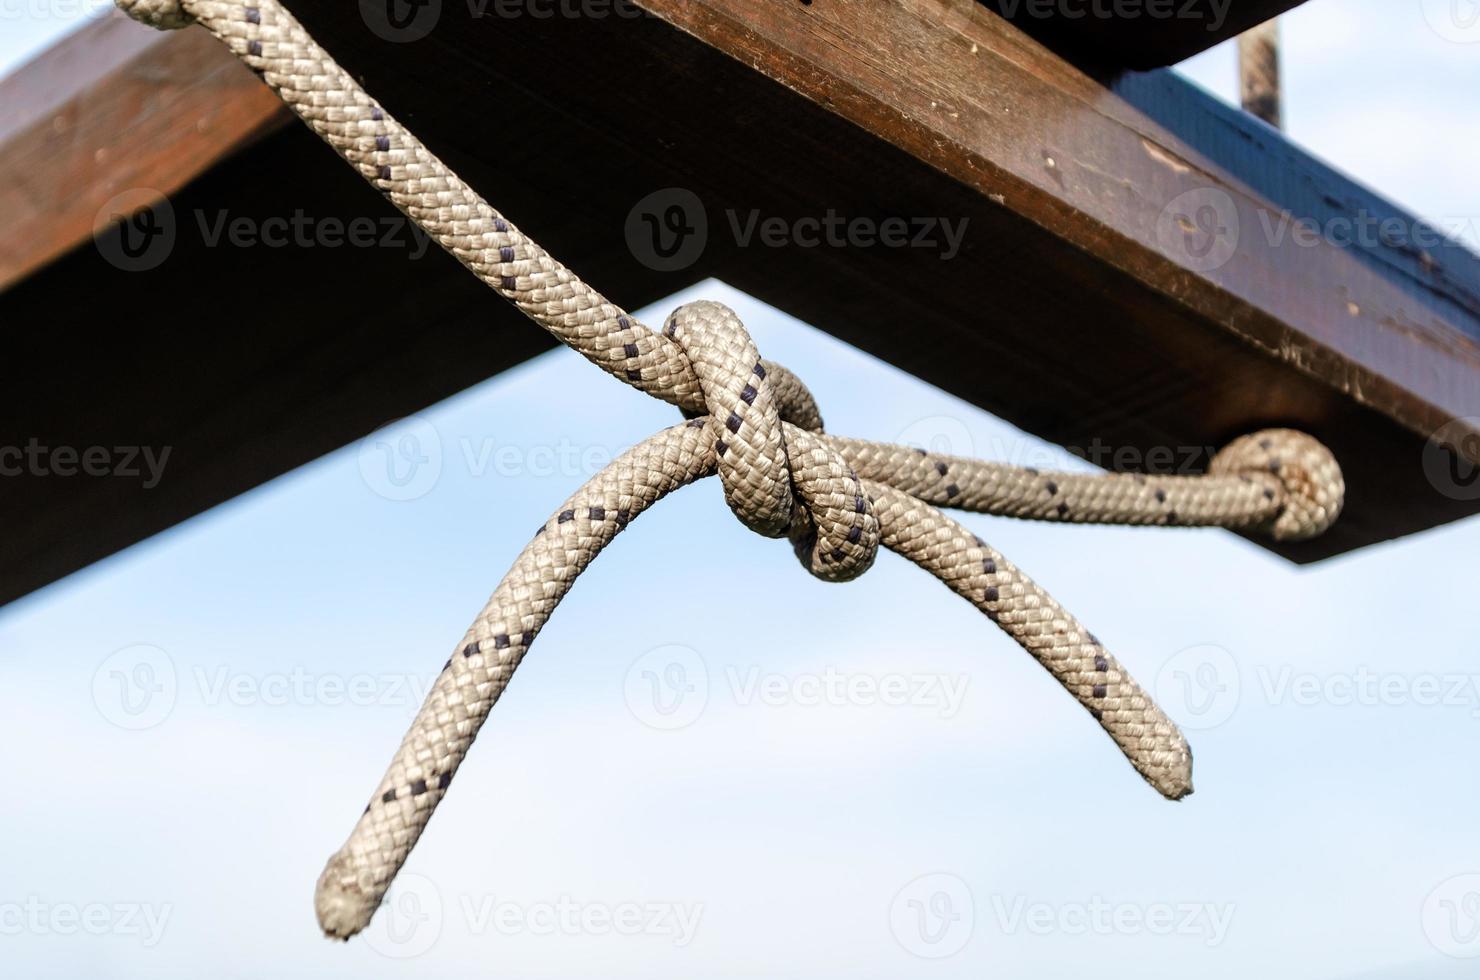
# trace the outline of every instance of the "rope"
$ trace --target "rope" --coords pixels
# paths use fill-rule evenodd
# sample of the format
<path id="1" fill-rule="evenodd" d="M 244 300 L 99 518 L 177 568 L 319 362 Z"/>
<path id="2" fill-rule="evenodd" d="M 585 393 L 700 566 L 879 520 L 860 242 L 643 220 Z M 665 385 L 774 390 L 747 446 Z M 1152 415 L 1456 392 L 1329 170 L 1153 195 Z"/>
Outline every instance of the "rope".
<path id="1" fill-rule="evenodd" d="M 554 608 L 601 549 L 642 512 L 676 488 L 717 473 L 732 513 L 757 534 L 789 538 L 804 568 L 822 580 L 847 581 L 868 571 L 880 545 L 921 566 L 982 611 L 1043 666 L 1104 728 L 1136 770 L 1162 795 L 1176 801 L 1192 792 L 1190 751 L 1182 734 L 1093 635 L 1019 569 L 935 506 L 1048 521 L 1226 527 L 1295 540 L 1320 534 L 1338 517 L 1344 492 L 1340 468 L 1322 444 L 1299 432 L 1273 429 L 1238 439 L 1214 457 L 1208 476 L 1188 477 L 1056 474 L 828 435 L 807 387 L 783 367 L 762 359 L 735 313 L 716 303 L 694 302 L 674 311 L 661 332 L 651 330 L 593 290 L 504 218 L 370 98 L 275 0 L 116 0 L 130 16 L 165 30 L 198 22 L 220 39 L 357 171 L 461 263 L 555 337 L 627 384 L 676 405 L 694 417 L 631 448 L 569 498 L 526 546 L 450 657 L 345 845 L 331 857 L 318 882 L 315 904 L 320 925 L 330 937 L 347 938 L 365 927 L 440 801 L 483 723 Z"/>

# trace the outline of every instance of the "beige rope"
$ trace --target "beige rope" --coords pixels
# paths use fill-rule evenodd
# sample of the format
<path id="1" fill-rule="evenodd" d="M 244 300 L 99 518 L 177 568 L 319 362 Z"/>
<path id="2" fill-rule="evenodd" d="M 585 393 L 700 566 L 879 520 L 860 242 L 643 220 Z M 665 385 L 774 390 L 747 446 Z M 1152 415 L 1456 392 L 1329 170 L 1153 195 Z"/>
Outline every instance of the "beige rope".
<path id="1" fill-rule="evenodd" d="M 1281 540 L 1308 537 L 1325 531 L 1340 511 L 1344 488 L 1338 464 L 1321 444 L 1297 431 L 1275 430 L 1241 438 L 1216 456 L 1208 476 L 1167 478 L 1047 473 L 827 435 L 810 392 L 785 369 L 762 359 L 735 314 L 716 303 L 684 305 L 655 333 L 603 298 L 516 229 L 383 110 L 324 52 L 276 0 L 117 0 L 131 16 L 163 29 L 199 22 L 223 41 L 348 162 L 457 259 L 554 336 L 615 376 L 698 417 L 639 443 L 572 495 L 525 548 L 449 659 L 354 830 L 320 876 L 314 904 L 325 933 L 345 939 L 366 926 L 533 639 L 580 573 L 624 526 L 672 489 L 717 472 L 730 508 L 746 526 L 768 537 L 787 536 L 810 573 L 832 582 L 853 579 L 869 568 L 880 544 L 914 561 L 975 605 L 1040 662 L 1097 720 L 1144 778 L 1168 799 L 1191 793 L 1191 754 L 1182 735 L 1094 637 L 1015 566 L 932 505 L 1043 520 L 1161 525 L 1210 525 L 1266 532 Z"/>

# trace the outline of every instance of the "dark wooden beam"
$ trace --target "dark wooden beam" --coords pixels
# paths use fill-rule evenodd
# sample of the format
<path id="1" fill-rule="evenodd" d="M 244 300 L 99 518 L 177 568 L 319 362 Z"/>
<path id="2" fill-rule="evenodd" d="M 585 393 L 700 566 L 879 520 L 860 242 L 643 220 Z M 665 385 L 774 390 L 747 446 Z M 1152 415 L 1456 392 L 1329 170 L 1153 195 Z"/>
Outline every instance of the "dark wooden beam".
<path id="1" fill-rule="evenodd" d="M 1281 553 L 1306 562 L 1471 514 L 1477 504 L 1440 493 L 1419 466 L 1426 435 L 1451 417 L 1480 414 L 1480 261 L 1455 244 L 1414 245 L 1418 223 L 1277 136 L 1166 73 L 1106 79 L 1083 72 L 980 6 L 924 1 L 645 0 L 654 16 L 478 17 L 451 3 L 424 38 L 395 44 L 376 34 L 353 7 L 325 0 L 294 0 L 294 11 L 371 92 L 529 232 L 617 301 L 636 307 L 714 275 L 1062 446 L 1126 448 L 1102 462 L 1131 467 L 1161 446 L 1198 452 L 1253 428 L 1284 423 L 1308 429 L 1335 449 L 1350 478 L 1349 512 L 1328 537 Z M 144 272 L 110 265 L 121 231 L 73 233 L 74 249 L 0 293 L 0 445 L 172 447 L 165 478 L 151 490 L 122 478 L 0 478 L 0 506 L 13 519 L 0 548 L 0 601 L 18 596 L 547 348 L 549 340 L 439 252 L 412 259 L 408 247 L 283 248 L 213 245 L 207 230 L 223 213 L 258 228 L 270 218 L 394 219 L 395 213 L 307 132 L 296 126 L 237 144 L 236 154 L 201 167 L 194 153 L 176 155 L 172 248 Z M 750 220 L 817 218 L 829 213 L 868 220 L 946 218 L 968 229 L 955 257 L 936 247 L 770 245 L 732 230 Z M 708 216 L 708 238 L 681 269 L 645 265 L 639 201 L 682 187 Z M 1284 209 L 1331 227 L 1334 219 L 1397 219 L 1409 242 L 1273 239 Z M 76 105 L 80 116 L 114 113 L 106 84 Z M 148 59 L 201 43 L 199 31 L 164 37 Z M 34 124 L 0 151 L 36 154 Z M 208 78 L 233 64 L 223 49 L 200 67 Z M 125 144 L 160 131 L 153 122 L 115 135 Z"/>

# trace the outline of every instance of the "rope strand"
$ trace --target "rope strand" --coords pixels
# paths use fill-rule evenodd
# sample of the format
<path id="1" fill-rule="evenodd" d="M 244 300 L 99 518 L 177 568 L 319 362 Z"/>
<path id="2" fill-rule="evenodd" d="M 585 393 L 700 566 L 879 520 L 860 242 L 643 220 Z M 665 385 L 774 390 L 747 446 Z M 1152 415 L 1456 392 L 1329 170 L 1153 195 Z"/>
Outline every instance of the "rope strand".
<path id="1" fill-rule="evenodd" d="M 1042 665 L 1095 718 L 1146 781 L 1170 800 L 1192 793 L 1191 754 L 1181 733 L 1091 633 L 1021 571 L 934 505 L 1037 520 L 1152 525 L 1199 525 L 1263 531 L 1282 541 L 1315 536 L 1336 520 L 1345 491 L 1339 466 L 1324 446 L 1298 431 L 1272 430 L 1240 438 L 1216 456 L 1206 477 L 1052 473 L 831 436 L 804 384 L 783 367 L 762 359 L 734 312 L 714 303 L 688 303 L 655 332 L 595 291 L 518 230 L 369 97 L 276 0 L 116 0 L 128 15 L 164 30 L 199 23 L 223 41 L 347 162 L 452 256 L 552 335 L 615 377 L 696 417 L 632 447 L 568 499 L 525 548 L 455 649 L 346 843 L 329 861 L 318 883 L 314 906 L 326 935 L 345 939 L 364 928 L 422 832 L 476 736 L 540 629 L 583 570 L 621 529 L 673 489 L 717 473 L 733 513 L 757 534 L 788 538 L 807 571 L 827 581 L 845 581 L 867 572 L 880 544 L 918 564 L 977 607 Z"/>

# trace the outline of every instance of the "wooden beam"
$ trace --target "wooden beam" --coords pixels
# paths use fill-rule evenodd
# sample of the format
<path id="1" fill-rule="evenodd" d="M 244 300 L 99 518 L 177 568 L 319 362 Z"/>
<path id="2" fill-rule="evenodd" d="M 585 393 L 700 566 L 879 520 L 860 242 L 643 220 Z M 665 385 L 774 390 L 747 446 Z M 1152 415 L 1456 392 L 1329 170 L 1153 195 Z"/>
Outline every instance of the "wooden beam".
<path id="1" fill-rule="evenodd" d="M 1376 228 L 1390 219 L 1406 230 L 1403 244 L 1392 246 L 1378 233 L 1355 249 L 1323 241 L 1297 245 L 1293 227 L 1277 242 L 1285 211 L 1173 132 L 990 18 L 973 16 L 950 0 L 912 0 L 805 7 L 748 0 L 644 0 L 667 19 L 962 183 L 1250 343 L 1305 369 L 1420 432 L 1430 432 L 1454 417 L 1480 413 L 1480 262 L 1454 243 L 1434 242 L 1462 268 L 1435 267 L 1422 281 L 1393 280 L 1358 251 L 1415 251 L 1422 223 L 1389 204 L 1364 217 Z M 1355 188 L 1323 167 L 1323 191 L 1339 199 Z M 1185 85 L 1178 96 L 1218 122 L 1218 114 Z M 1438 292 L 1443 305 L 1433 309 L 1419 290 Z M 1197 226 L 1202 219 L 1217 221 L 1210 231 Z"/>
<path id="2" fill-rule="evenodd" d="M 223 55 L 220 44 L 200 30 L 174 36 L 147 31 L 120 13 L 113 12 L 87 25 L 0 82 L 0 169 L 9 176 L 0 186 L 0 291 L 92 236 L 111 200 L 127 211 L 144 201 L 173 193 L 192 178 L 259 135 L 289 121 L 291 115 L 246 67 Z"/>
<path id="3" fill-rule="evenodd" d="M 1116 468 L 1137 468 L 1167 449 L 1196 464 L 1233 435 L 1275 423 L 1304 427 L 1333 447 L 1349 473 L 1349 511 L 1328 537 L 1280 552 L 1306 562 L 1461 517 L 1477 508 L 1429 483 L 1419 463 L 1426 435 L 1451 417 L 1480 415 L 1480 260 L 1452 242 L 1417 248 L 1418 223 L 1270 131 L 1166 73 L 1119 77 L 1106 85 L 977 5 L 936 0 L 646 0 L 650 16 L 472 17 L 468 6 L 445 4 L 435 30 L 405 44 L 379 37 L 353 7 L 325 0 L 294 0 L 294 11 L 372 93 L 529 232 L 616 300 L 636 308 L 710 275 L 723 279 L 1049 440 L 1083 450 Z M 214 245 L 206 230 L 224 212 L 259 228 L 269 218 L 395 219 L 393 210 L 297 126 L 240 146 L 169 196 L 177 233 L 169 254 L 147 272 L 118 269 L 91 240 L 1 293 L 0 445 L 150 445 L 174 450 L 164 480 L 148 491 L 122 480 L 0 479 L 0 506 L 14 518 L 0 551 L 0 601 L 20 595 L 545 349 L 551 341 L 440 253 L 412 260 L 406 247 L 281 249 Z M 750 219 L 794 222 L 828 215 L 873 221 L 947 219 L 967 231 L 950 259 L 936 225 L 932 248 L 853 241 L 837 247 L 743 235 Z M 641 234 L 643 201 L 672 202 L 678 187 L 708 215 L 708 237 L 680 268 L 655 267 Z M 1349 246 L 1273 235 L 1286 210 L 1330 228 L 1338 221 L 1397 219 L 1410 240 L 1360 239 Z M 199 43 L 200 31 L 164 37 L 149 59 Z M 66 363 L 65 386 L 13 365 Z M 105 85 L 78 112 L 113 113 Z M 0 152 L 35 152 L 35 125 Z M 210 77 L 233 64 L 220 50 L 200 70 Z"/>

